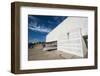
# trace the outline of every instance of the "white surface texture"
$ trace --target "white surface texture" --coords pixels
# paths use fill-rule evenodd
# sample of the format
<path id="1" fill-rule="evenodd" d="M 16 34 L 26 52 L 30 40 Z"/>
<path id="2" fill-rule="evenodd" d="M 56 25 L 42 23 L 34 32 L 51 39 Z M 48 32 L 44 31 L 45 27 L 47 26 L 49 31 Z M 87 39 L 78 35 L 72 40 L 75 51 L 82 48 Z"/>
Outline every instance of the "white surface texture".
<path id="1" fill-rule="evenodd" d="M 89 70 L 73 71 L 57 72 L 48 73 L 44 73 L 28 74 L 23 74 L 15 75 L 10 72 L 10 70 L 11 64 L 10 66 L 11 58 L 11 38 L 10 40 L 11 36 L 11 17 L 10 12 L 11 14 L 10 10 L 11 12 L 10 7 L 11 9 L 10 4 L 11 2 L 16 1 L 16 0 L 1 0 L 0 5 L 0 76 L 95 76 L 93 75 L 98 76 L 100 76 L 100 59 L 98 59 L 98 66 L 99 66 L 98 70 Z M 100 22 L 99 22 L 100 20 L 100 0 L 17 0 L 18 1 L 34 2 L 43 3 L 63 4 L 70 5 L 70 4 L 73 5 L 80 5 L 93 6 L 97 6 L 99 7 L 98 10 L 98 33 L 100 33 Z M 98 35 L 98 46 L 100 46 L 100 35 Z M 100 47 L 98 47 L 98 58 L 100 58 Z"/>
<path id="2" fill-rule="evenodd" d="M 87 21 L 89 20 L 87 19 L 91 19 L 87 17 L 89 16 L 85 17 L 81 16 L 69 16 L 62 22 L 54 29 L 46 36 L 46 41 L 48 42 L 53 41 L 57 41 L 57 50 L 58 50 L 68 53 L 74 54 L 81 57 L 84 57 L 83 53 L 83 49 L 82 46 L 83 48 L 82 42 L 83 44 L 82 40 L 82 36 L 84 35 L 88 35 L 88 22 L 92 20 Z M 92 24 L 94 23 L 89 22 Z M 91 41 L 93 41 L 92 39 Z"/>

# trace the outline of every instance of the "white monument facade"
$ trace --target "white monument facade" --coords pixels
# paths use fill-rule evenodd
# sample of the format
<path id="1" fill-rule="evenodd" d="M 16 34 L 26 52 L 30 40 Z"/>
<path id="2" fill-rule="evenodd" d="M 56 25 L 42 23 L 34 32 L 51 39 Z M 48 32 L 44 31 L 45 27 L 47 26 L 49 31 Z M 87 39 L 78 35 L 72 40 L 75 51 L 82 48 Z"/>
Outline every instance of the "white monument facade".
<path id="1" fill-rule="evenodd" d="M 72 54 L 82 57 L 83 57 L 87 54 L 87 50 L 88 50 L 86 46 L 85 42 L 83 38 L 83 36 L 87 35 L 88 37 L 88 18 L 86 17 L 68 17 L 62 22 L 54 29 L 46 36 L 46 42 L 58 41 L 57 42 L 57 50 Z"/>

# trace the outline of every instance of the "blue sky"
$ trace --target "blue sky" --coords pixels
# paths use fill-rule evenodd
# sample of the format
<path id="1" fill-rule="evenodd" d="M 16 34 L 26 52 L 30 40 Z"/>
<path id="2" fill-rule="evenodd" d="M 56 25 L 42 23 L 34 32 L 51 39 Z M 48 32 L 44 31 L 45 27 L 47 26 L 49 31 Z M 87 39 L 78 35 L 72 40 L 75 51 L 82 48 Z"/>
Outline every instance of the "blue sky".
<path id="1" fill-rule="evenodd" d="M 28 42 L 30 42 L 28 43 L 37 41 L 44 42 L 46 38 L 46 35 L 51 31 L 58 25 L 66 18 L 68 17 L 64 16 L 50 16 L 36 15 L 28 15 Z"/>

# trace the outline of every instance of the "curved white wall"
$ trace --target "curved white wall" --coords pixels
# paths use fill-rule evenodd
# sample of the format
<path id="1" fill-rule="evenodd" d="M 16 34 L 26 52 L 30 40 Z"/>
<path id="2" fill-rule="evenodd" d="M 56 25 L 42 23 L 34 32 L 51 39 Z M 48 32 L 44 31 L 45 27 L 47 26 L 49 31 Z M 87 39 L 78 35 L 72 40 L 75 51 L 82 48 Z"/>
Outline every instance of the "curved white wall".
<path id="1" fill-rule="evenodd" d="M 84 35 L 88 35 L 88 18 L 86 17 L 69 17 L 67 18 L 53 30 L 48 34 L 46 38 L 46 42 L 55 41 L 57 40 L 58 45 L 57 43 L 57 49 L 61 51 L 68 52 L 66 53 L 70 53 L 83 57 L 84 56 L 83 54 L 83 50 L 82 46 L 83 48 L 82 39 L 83 34 Z M 67 35 L 69 32 L 69 36 Z"/>

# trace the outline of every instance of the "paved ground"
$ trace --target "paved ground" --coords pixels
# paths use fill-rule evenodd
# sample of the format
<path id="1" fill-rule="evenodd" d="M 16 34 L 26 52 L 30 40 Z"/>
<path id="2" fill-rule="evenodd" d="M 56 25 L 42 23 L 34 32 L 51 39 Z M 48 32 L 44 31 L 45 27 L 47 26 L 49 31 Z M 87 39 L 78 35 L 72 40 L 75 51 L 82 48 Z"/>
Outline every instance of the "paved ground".
<path id="1" fill-rule="evenodd" d="M 80 58 L 80 57 L 70 54 L 60 51 L 56 50 L 52 51 L 43 51 L 43 49 L 42 45 L 38 44 L 40 45 L 36 45 L 35 48 L 29 49 L 28 52 L 29 50 L 28 55 L 28 60 L 49 60 L 62 59 L 71 59 Z"/>

